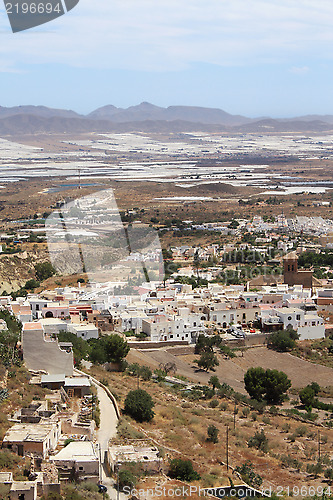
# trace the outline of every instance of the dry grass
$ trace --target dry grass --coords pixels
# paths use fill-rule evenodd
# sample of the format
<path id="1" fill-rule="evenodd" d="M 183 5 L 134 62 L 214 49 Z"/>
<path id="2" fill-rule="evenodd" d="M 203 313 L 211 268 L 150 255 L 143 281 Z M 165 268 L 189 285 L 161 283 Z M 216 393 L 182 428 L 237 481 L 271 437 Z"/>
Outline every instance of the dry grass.
<path id="1" fill-rule="evenodd" d="M 314 480 L 306 474 L 306 464 L 315 461 L 317 430 L 315 425 L 308 423 L 304 424 L 304 433 L 299 431 L 300 423 L 288 417 L 256 414 L 257 420 L 253 422 L 251 415 L 240 418 L 243 406 L 239 406 L 235 430 L 233 428 L 233 405 L 229 404 L 226 410 L 210 409 L 208 401 L 192 402 L 188 401 L 175 389 L 151 382 L 140 382 L 140 387 L 150 393 L 155 403 L 155 417 L 152 422 L 139 425 L 130 420 L 131 425 L 166 451 L 166 460 L 176 457 L 190 458 L 202 478 L 199 484 L 213 486 L 228 484 L 226 468 L 224 464 L 226 460 L 226 426 L 229 425 L 229 458 L 231 465 L 236 466 L 249 460 L 254 464 L 254 468 L 264 479 L 264 486 L 306 484 L 321 484 L 323 477 Z M 125 374 L 107 373 L 101 368 L 93 367 L 91 371 L 99 379 L 106 377 L 109 381 L 109 386 L 119 394 L 121 408 L 128 391 L 136 388 L 136 380 Z M 247 446 L 247 442 L 254 432 L 262 429 L 265 431 L 269 444 L 269 452 L 265 454 Z M 303 464 L 300 472 L 281 465 L 280 455 L 289 455 Z M 206 441 L 207 429 L 211 423 L 219 429 L 219 443 L 215 445 Z M 333 431 L 328 429 L 324 431 L 327 437 L 322 445 L 322 455 L 329 454 L 333 444 Z M 289 437 L 294 434 L 298 436 L 293 442 Z M 228 402 L 220 398 L 220 403 Z M 288 433 L 284 432 L 287 424 Z"/>

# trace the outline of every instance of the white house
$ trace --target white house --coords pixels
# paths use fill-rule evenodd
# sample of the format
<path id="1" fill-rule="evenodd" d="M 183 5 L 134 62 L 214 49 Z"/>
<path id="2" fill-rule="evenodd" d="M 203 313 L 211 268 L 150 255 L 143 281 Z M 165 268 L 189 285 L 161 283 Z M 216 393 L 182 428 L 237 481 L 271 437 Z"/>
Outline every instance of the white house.
<path id="1" fill-rule="evenodd" d="M 189 309 L 185 307 L 178 309 L 178 313 L 173 315 L 169 314 L 158 314 L 142 322 L 142 329 L 149 336 L 151 341 L 157 342 L 164 341 L 186 341 L 189 343 L 195 342 L 200 333 L 204 334 L 206 330 L 204 322 L 201 318 L 202 315 L 197 313 L 191 313 Z"/>
<path id="2" fill-rule="evenodd" d="M 282 307 L 283 308 L 269 309 L 262 311 L 261 316 L 262 320 L 264 320 L 266 324 L 280 324 L 285 329 L 293 329 L 299 334 L 300 340 L 324 338 L 325 336 L 325 328 L 323 319 L 319 316 L 316 311 L 311 311 L 307 312 L 300 308 Z"/>
<path id="3" fill-rule="evenodd" d="M 83 339 L 84 340 L 95 339 L 99 338 L 98 329 L 95 325 L 91 323 L 75 324 L 70 323 L 69 325 L 68 323 L 68 331 L 75 334 L 78 337 Z"/>

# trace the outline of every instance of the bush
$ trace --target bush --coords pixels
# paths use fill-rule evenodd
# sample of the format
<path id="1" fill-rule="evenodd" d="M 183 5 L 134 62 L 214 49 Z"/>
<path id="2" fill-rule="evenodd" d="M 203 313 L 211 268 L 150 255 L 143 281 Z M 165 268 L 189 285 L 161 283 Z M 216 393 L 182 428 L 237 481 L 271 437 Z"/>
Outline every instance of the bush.
<path id="1" fill-rule="evenodd" d="M 214 399 L 209 402 L 209 406 L 212 408 L 217 408 L 219 405 L 219 403 L 217 399 Z"/>
<path id="2" fill-rule="evenodd" d="M 235 471 L 239 473 L 242 477 L 243 481 L 254 488 L 259 488 L 261 485 L 263 481 L 261 476 L 260 475 L 255 473 L 253 469 L 253 464 L 248 460 L 241 466 L 236 466 Z"/>
<path id="3" fill-rule="evenodd" d="M 314 475 L 315 479 L 316 478 L 323 472 L 323 467 L 320 461 L 317 462 L 313 464 L 308 464 L 306 468 L 306 470 L 309 474 Z"/>
<path id="4" fill-rule="evenodd" d="M 134 488 L 137 482 L 137 478 L 136 477 L 132 472 L 125 470 L 119 472 L 119 488 L 121 491 L 126 487 L 130 489 Z"/>
<path id="5" fill-rule="evenodd" d="M 207 430 L 208 438 L 207 436 L 207 441 L 211 442 L 215 444 L 218 443 L 218 436 L 219 430 L 213 425 L 209 425 L 208 429 Z"/>
<path id="6" fill-rule="evenodd" d="M 254 436 L 248 440 L 248 447 L 253 447 L 265 453 L 269 452 L 268 451 L 268 440 L 263 430 L 260 432 L 256 432 Z"/>
<path id="7" fill-rule="evenodd" d="M 298 333 L 293 330 L 282 330 L 272 334 L 269 339 L 268 343 L 268 347 L 276 350 L 280 352 L 286 352 L 292 350 L 296 345 L 296 341 L 298 338 Z"/>
<path id="8" fill-rule="evenodd" d="M 168 476 L 172 478 L 190 482 L 200 479 L 200 475 L 193 469 L 193 463 L 189 460 L 178 459 L 174 459 L 170 461 Z"/>
<path id="9" fill-rule="evenodd" d="M 244 418 L 247 418 L 249 416 L 250 412 L 250 408 L 246 407 L 242 409 L 242 415 L 240 415 Z"/>
<path id="10" fill-rule="evenodd" d="M 141 389 L 137 389 L 129 392 L 125 400 L 124 412 L 139 422 L 150 421 L 153 419 L 154 415 L 152 408 L 154 407 L 154 403 L 150 395 L 145 391 Z"/>
<path id="11" fill-rule="evenodd" d="M 277 410 L 276 406 L 272 406 L 269 408 L 269 412 L 272 416 L 276 416 L 278 413 L 278 408 Z"/>

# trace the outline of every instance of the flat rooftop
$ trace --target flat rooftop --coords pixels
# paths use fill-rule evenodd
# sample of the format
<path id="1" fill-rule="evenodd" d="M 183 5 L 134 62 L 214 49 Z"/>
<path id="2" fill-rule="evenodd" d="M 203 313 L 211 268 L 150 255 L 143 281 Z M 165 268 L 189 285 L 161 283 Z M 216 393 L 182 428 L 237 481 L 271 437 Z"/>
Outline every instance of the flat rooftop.
<path id="1" fill-rule="evenodd" d="M 34 330 L 43 330 L 42 324 L 39 322 L 26 322 L 23 327 L 23 331 Z"/>
<path id="2" fill-rule="evenodd" d="M 42 442 L 47 439 L 49 434 L 54 428 L 54 424 L 16 424 L 8 430 L 3 440 L 4 443 L 9 442 L 20 442 L 18 443 L 27 442 Z"/>
<path id="3" fill-rule="evenodd" d="M 76 441 L 70 443 L 65 447 L 57 454 L 50 458 L 51 461 L 74 461 L 78 462 L 91 461 L 99 461 L 97 450 L 94 444 L 90 441 Z"/>

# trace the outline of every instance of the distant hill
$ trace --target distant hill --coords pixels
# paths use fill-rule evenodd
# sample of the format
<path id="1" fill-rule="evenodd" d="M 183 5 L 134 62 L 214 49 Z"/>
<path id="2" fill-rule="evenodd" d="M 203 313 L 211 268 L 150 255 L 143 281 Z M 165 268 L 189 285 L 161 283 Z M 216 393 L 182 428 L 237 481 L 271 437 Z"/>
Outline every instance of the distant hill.
<path id="1" fill-rule="evenodd" d="M 230 114 L 220 109 L 190 106 L 170 106 L 166 108 L 156 106 L 147 102 L 124 109 L 109 105 L 100 108 L 85 116 L 70 110 L 55 109 L 42 106 L 20 106 L 9 108 L 0 106 L 0 134 L 7 135 L 46 133 L 120 132 L 140 131 L 145 132 L 216 132 L 245 133 L 249 132 L 258 133 L 283 132 L 321 132 L 333 130 L 333 115 L 308 115 L 301 117 L 284 119 L 260 118 L 250 118 L 243 116 Z"/>
<path id="2" fill-rule="evenodd" d="M 144 102 L 138 105 L 130 107 L 126 109 L 118 109 L 113 106 L 105 106 L 94 111 L 88 115 L 89 118 L 98 119 L 108 119 L 114 122 L 119 123 L 150 120 L 159 121 L 171 121 L 180 120 L 193 123 L 212 124 L 229 126 L 240 125 L 253 122 L 255 120 L 242 116 L 236 115 L 232 115 L 220 109 L 189 106 L 171 106 L 167 108 L 160 107 Z"/>
<path id="3" fill-rule="evenodd" d="M 115 132 L 120 133 L 140 131 L 145 132 L 157 132 L 157 133 L 206 131 L 207 132 L 223 132 L 226 130 L 223 126 L 184 122 L 179 120 L 170 122 L 148 120 L 140 122 L 116 123 L 105 120 L 91 120 L 84 118 L 64 118 L 58 117 L 46 118 L 38 116 L 20 114 L 0 119 L 0 135 L 7 135 L 33 134 L 44 133 L 77 133 L 100 132 Z"/>
<path id="4" fill-rule="evenodd" d="M 314 120 L 310 121 L 297 119 L 289 120 L 283 120 L 265 119 L 245 125 L 233 128 L 234 131 L 259 133 L 280 132 L 322 132 L 326 131 L 333 130 L 333 125 L 320 120 Z"/>
<path id="5" fill-rule="evenodd" d="M 21 115 L 25 114 L 32 115 L 49 118 L 54 116 L 69 118 L 80 117 L 81 115 L 71 110 L 55 109 L 42 106 L 23 105 L 9 108 L 0 106 L 0 118 L 4 118 L 16 115 Z"/>

